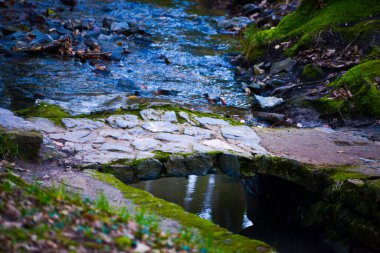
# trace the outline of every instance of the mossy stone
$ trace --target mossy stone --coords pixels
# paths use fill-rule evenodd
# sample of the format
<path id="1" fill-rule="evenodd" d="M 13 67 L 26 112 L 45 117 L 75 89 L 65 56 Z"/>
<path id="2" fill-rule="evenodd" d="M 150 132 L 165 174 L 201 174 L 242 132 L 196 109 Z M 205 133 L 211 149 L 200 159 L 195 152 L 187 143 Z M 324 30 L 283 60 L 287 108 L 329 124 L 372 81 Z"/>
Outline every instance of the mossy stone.
<path id="1" fill-rule="evenodd" d="M 312 64 L 307 64 L 303 69 L 302 74 L 301 76 L 303 80 L 308 81 L 312 81 L 317 80 L 323 78 L 323 70 L 320 68 Z"/>

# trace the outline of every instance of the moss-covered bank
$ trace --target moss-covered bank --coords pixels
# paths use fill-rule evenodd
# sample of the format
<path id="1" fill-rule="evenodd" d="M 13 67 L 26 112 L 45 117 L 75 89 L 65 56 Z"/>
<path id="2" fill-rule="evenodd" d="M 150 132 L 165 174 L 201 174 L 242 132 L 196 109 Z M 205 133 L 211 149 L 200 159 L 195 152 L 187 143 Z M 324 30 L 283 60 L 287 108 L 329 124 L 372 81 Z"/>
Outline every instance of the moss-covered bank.
<path id="1" fill-rule="evenodd" d="M 380 14 L 380 6 L 377 0 L 368 0 L 364 1 L 358 0 L 303 0 L 296 11 L 288 15 L 273 29 L 259 31 L 253 27 L 247 30 L 246 34 L 245 53 L 249 59 L 253 59 L 262 56 L 266 50 L 268 45 L 275 41 L 292 41 L 292 46 L 287 50 L 286 54 L 293 55 L 300 50 L 306 49 L 312 47 L 321 33 L 325 31 L 336 32 L 342 35 L 344 39 L 348 42 L 359 35 L 369 30 L 373 32 L 374 26 L 378 27 L 376 20 L 369 22 L 369 20 Z M 346 26 L 352 28 L 346 30 Z"/>

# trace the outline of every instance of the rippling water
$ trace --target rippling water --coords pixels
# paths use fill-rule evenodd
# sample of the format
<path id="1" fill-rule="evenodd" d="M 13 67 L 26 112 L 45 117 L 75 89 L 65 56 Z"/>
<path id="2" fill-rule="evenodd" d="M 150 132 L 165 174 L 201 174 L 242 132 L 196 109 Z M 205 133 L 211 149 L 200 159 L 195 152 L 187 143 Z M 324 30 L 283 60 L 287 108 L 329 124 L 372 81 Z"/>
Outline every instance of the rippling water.
<path id="1" fill-rule="evenodd" d="M 197 104 L 208 103 L 201 94 L 208 93 L 222 96 L 227 99 L 228 105 L 244 108 L 248 107 L 250 101 L 239 89 L 234 76 L 234 69 L 225 53 L 237 46 L 239 40 L 230 35 L 221 34 L 217 27 L 217 21 L 227 17 L 210 14 L 199 14 L 199 8 L 194 2 L 182 1 L 172 1 L 170 5 L 164 6 L 156 4 L 122 1 L 81 1 L 75 11 L 64 13 L 69 18 L 81 17 L 83 19 L 89 19 L 100 25 L 102 18 L 106 16 L 134 23 L 151 35 L 148 39 L 138 38 L 128 40 L 129 55 L 124 55 L 120 61 L 104 62 L 111 71 L 111 76 L 97 76 L 87 62 L 83 64 L 76 60 L 51 56 L 35 56 L 19 54 L 6 55 L 0 62 L 0 106 L 15 109 L 23 108 L 34 103 L 33 94 L 38 93 L 44 94 L 46 100 L 68 108 L 73 113 L 82 113 L 109 108 L 120 107 L 126 103 L 128 91 L 117 88 L 117 80 L 121 78 L 127 78 L 138 84 L 147 86 L 148 92 L 144 93 L 143 97 L 154 97 L 151 92 L 159 88 L 166 89 L 173 89 L 180 92 L 175 96 L 166 96 L 166 98 L 179 103 L 190 103 Z M 170 60 L 171 64 L 167 65 L 159 55 L 164 55 Z M 41 8 L 49 8 L 49 3 L 41 2 Z"/>

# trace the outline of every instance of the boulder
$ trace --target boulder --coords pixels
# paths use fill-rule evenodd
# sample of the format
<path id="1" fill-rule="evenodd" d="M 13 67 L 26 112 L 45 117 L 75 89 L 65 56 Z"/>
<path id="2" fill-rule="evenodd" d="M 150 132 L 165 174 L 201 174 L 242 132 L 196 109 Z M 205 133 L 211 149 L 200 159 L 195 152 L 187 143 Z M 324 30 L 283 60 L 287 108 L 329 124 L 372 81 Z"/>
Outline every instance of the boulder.
<path id="1" fill-rule="evenodd" d="M 185 162 L 186 169 L 188 173 L 188 174 L 195 175 L 205 175 L 211 171 L 212 171 L 213 167 L 213 159 L 211 155 L 207 154 L 196 154 L 186 157 Z"/>
<path id="2" fill-rule="evenodd" d="M 164 163 L 166 170 L 168 176 L 174 176 L 179 177 L 188 175 L 187 174 L 187 172 L 185 164 L 185 159 L 183 156 L 177 155 L 171 155 L 168 160 L 168 161 Z"/>
<path id="3" fill-rule="evenodd" d="M 274 96 L 265 97 L 257 95 L 254 95 L 255 99 L 259 106 L 263 109 L 269 109 L 279 105 L 283 103 L 285 101 L 281 98 L 273 97 Z"/>
<path id="4" fill-rule="evenodd" d="M 275 75 L 273 74 L 277 74 L 283 71 L 290 72 L 297 63 L 297 61 L 289 57 L 285 59 L 285 60 L 273 63 L 270 69 L 270 74 Z"/>
<path id="5" fill-rule="evenodd" d="M 137 175 L 138 179 L 145 180 L 150 179 L 154 179 L 158 177 L 160 175 L 163 168 L 163 164 L 158 160 L 153 158 L 149 158 L 141 162 L 137 167 Z"/>
<path id="6" fill-rule="evenodd" d="M 235 155 L 227 154 L 221 154 L 218 158 L 218 163 L 219 167 L 223 172 L 229 176 L 234 177 L 239 177 L 240 175 L 240 163 L 238 159 Z"/>

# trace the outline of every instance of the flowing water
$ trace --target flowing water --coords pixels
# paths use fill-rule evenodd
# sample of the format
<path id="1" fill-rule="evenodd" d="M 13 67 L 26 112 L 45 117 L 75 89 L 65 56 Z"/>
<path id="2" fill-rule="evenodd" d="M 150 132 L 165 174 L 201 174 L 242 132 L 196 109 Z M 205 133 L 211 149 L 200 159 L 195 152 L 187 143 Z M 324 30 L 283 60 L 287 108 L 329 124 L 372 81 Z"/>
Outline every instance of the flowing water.
<path id="1" fill-rule="evenodd" d="M 192 175 L 187 178 L 164 178 L 148 181 L 143 181 L 130 186 L 148 191 L 155 196 L 179 205 L 189 212 L 195 213 L 201 217 L 210 220 L 232 232 L 241 234 L 254 239 L 261 240 L 275 247 L 280 253 L 330 253 L 334 252 L 315 234 L 311 234 L 299 228 L 289 225 L 285 222 L 272 210 L 258 201 L 252 196 L 247 193 L 241 180 L 218 174 L 217 175 L 197 176 Z"/>
<path id="2" fill-rule="evenodd" d="M 71 12 L 66 10 L 64 14 L 66 18 L 89 20 L 101 27 L 103 16 L 133 23 L 151 35 L 130 37 L 124 42 L 130 54 L 123 55 L 120 61 L 102 61 L 112 73 L 108 76 L 98 75 L 93 71 L 94 67 L 87 63 L 82 63 L 77 60 L 46 55 L 15 54 L 3 55 L 0 65 L 0 107 L 19 109 L 31 105 L 36 101 L 33 97 L 36 93 L 44 95 L 46 101 L 56 103 L 76 114 L 112 108 L 117 108 L 125 104 L 130 91 L 117 87 L 117 79 L 126 78 L 140 85 L 144 85 L 148 88 L 142 97 L 154 97 L 153 92 L 158 89 L 172 89 L 178 91 L 177 95 L 160 97 L 179 103 L 206 104 L 207 100 L 203 96 L 204 92 L 225 97 L 228 105 L 243 108 L 248 108 L 250 101 L 240 90 L 235 79 L 233 67 L 230 63 L 227 53 L 234 49 L 239 43 L 238 39 L 217 29 L 217 22 L 227 17 L 208 11 L 195 2 L 187 1 L 155 1 L 159 4 L 124 1 L 106 1 L 83 1 Z M 45 9 L 51 6 L 51 1 L 40 1 L 39 9 Z M 166 56 L 170 60 L 171 64 L 166 64 L 161 55 Z"/>

